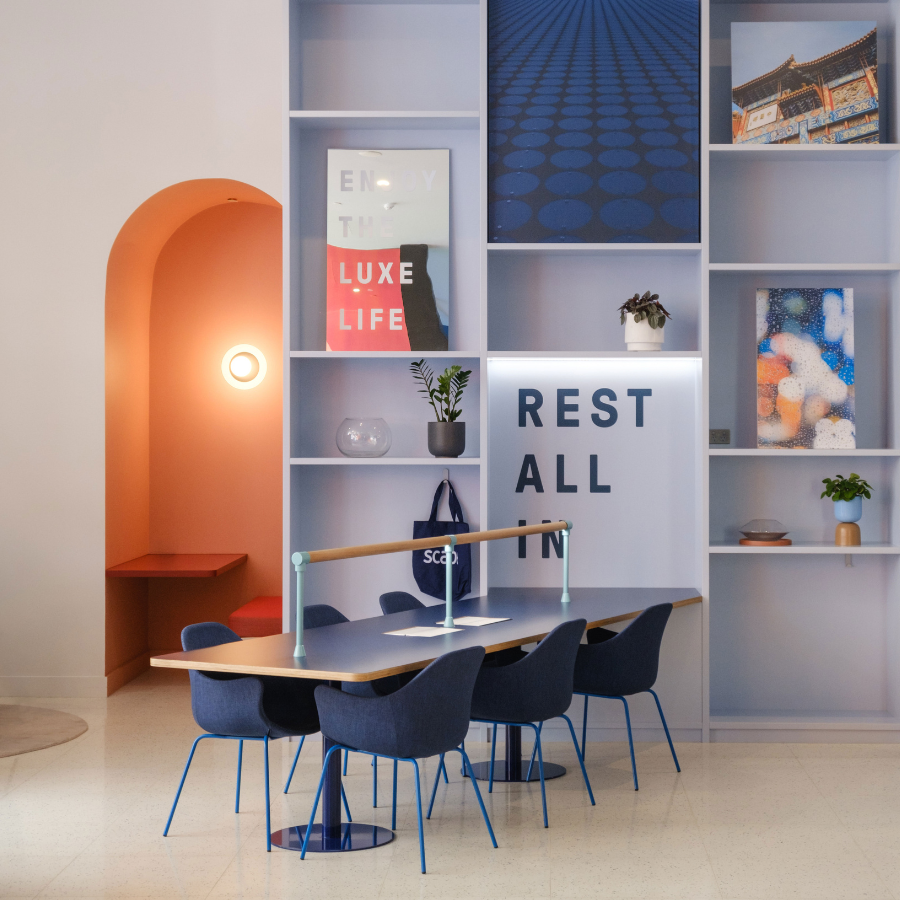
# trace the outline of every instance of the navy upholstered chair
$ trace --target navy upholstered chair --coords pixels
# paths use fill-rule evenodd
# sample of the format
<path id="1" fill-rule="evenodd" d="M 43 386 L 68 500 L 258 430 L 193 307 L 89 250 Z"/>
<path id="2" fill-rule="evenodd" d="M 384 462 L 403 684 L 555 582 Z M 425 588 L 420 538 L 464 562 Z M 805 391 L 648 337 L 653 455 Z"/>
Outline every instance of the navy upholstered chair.
<path id="1" fill-rule="evenodd" d="M 392 591 L 381 594 L 379 598 L 379 603 L 383 614 L 387 615 L 411 610 L 425 608 L 424 604 L 412 595 L 404 591 Z"/>
<path id="2" fill-rule="evenodd" d="M 205 731 L 194 740 L 164 832 L 167 836 L 198 742 L 206 738 L 231 739 L 239 741 L 235 811 L 239 812 L 243 741 L 250 740 L 263 742 L 264 753 L 267 851 L 271 849 L 268 743 L 270 739 L 311 734 L 320 730 L 314 695 L 316 683 L 292 678 L 262 677 L 190 670 L 192 712 L 197 725 Z M 182 646 L 185 651 L 202 649 L 242 640 L 235 632 L 220 623 L 208 622 L 187 626 L 182 632 Z"/>
<path id="3" fill-rule="evenodd" d="M 575 666 L 574 685 L 575 693 L 584 695 L 582 755 L 585 749 L 588 706 L 590 696 L 620 700 L 624 704 L 635 791 L 638 787 L 633 741 L 627 697 L 644 692 L 650 693 L 654 698 L 676 768 L 679 773 L 680 768 L 659 699 L 653 688 L 657 678 L 661 641 L 673 607 L 668 603 L 651 606 L 643 612 L 624 630 L 610 639 L 579 647 Z"/>
<path id="4" fill-rule="evenodd" d="M 327 686 L 317 687 L 315 694 L 323 735 L 335 742 L 326 755 L 301 854 L 304 858 L 315 817 L 329 759 L 332 753 L 347 750 L 409 763 L 414 767 L 417 806 L 421 872 L 426 873 L 421 795 L 418 759 L 438 755 L 442 764 L 447 751 L 459 752 L 476 794 L 493 846 L 497 844 L 468 756 L 460 746 L 468 730 L 473 687 L 484 656 L 484 648 L 474 647 L 448 653 L 438 658 L 423 670 L 407 685 L 387 696 L 368 698 L 351 695 Z M 434 790 L 428 812 L 429 818 L 434 800 Z"/>
<path id="5" fill-rule="evenodd" d="M 304 628 L 309 630 L 349 622 L 350 620 L 335 608 L 327 604 L 314 604 L 304 607 Z M 348 693 L 371 697 L 384 696 L 398 689 L 402 685 L 397 676 L 389 676 L 370 682 L 342 682 L 342 690 Z M 301 737 L 283 792 L 288 792 L 305 738 Z M 377 759 L 373 761 L 373 807 L 377 807 Z M 347 774 L 347 754 L 345 754 L 343 775 Z"/>
<path id="6" fill-rule="evenodd" d="M 534 730 L 542 799 L 544 826 L 548 828 L 548 821 L 541 744 L 541 728 L 544 721 L 561 716 L 567 722 L 581 767 L 591 804 L 595 802 L 572 723 L 566 714 L 572 700 L 575 659 L 581 637 L 585 630 L 586 620 L 578 619 L 559 625 L 542 640 L 535 649 L 518 662 L 506 666 L 482 668 L 476 683 L 472 704 L 472 719 L 492 724 L 493 737 L 489 778 L 489 792 L 492 791 L 497 725 L 530 727 Z M 530 764 L 527 779 L 533 769 Z"/>

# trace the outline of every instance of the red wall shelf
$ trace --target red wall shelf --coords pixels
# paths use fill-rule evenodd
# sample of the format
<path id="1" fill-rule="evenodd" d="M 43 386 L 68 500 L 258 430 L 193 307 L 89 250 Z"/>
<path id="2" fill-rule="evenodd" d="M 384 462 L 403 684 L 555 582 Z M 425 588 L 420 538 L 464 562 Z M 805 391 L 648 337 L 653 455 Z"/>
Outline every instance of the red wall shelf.
<path id="1" fill-rule="evenodd" d="M 106 569 L 107 577 L 131 578 L 148 577 L 186 577 L 193 578 L 216 577 L 246 562 L 248 558 L 247 554 L 148 554 Z"/>

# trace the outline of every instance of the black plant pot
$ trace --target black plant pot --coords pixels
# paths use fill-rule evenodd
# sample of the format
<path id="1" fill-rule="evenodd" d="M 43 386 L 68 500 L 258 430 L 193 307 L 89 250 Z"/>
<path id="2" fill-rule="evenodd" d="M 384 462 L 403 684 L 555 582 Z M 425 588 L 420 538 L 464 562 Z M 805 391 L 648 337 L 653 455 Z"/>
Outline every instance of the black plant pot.
<path id="1" fill-rule="evenodd" d="M 465 449 L 465 422 L 428 422 L 428 450 L 434 457 L 459 457 Z"/>

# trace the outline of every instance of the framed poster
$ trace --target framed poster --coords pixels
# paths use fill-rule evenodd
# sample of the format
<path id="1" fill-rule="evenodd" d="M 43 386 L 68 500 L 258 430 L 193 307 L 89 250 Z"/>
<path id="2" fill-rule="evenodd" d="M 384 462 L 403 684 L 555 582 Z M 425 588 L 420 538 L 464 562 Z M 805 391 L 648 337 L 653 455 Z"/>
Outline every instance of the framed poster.
<path id="1" fill-rule="evenodd" d="M 440 351 L 448 349 L 449 303 L 449 150 L 328 150 L 327 184 L 327 297 L 326 350 Z"/>

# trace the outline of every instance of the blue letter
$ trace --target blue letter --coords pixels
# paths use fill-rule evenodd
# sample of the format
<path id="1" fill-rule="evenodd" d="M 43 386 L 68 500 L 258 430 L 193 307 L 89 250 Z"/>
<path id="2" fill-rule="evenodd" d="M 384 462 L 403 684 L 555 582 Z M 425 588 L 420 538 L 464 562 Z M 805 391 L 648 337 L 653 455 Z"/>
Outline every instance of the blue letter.
<path id="1" fill-rule="evenodd" d="M 610 485 L 602 485 L 598 484 L 598 455 L 590 455 L 590 492 L 595 493 L 610 493 L 611 489 Z"/>
<path id="2" fill-rule="evenodd" d="M 579 421 L 566 418 L 566 412 L 578 412 L 578 404 L 569 404 L 565 403 L 565 398 L 571 396 L 577 397 L 579 394 L 579 389 L 557 389 L 557 427 L 579 427 Z"/>
<path id="3" fill-rule="evenodd" d="M 533 424 L 537 427 L 542 427 L 542 423 L 537 411 L 542 407 L 543 399 L 541 392 L 534 389 L 519 389 L 519 427 L 526 427 L 526 414 L 531 416 Z M 534 402 L 530 404 L 527 401 L 530 397 Z"/>
<path id="4" fill-rule="evenodd" d="M 564 455 L 557 455 L 557 493 L 572 493 L 577 492 L 577 485 L 569 485 L 565 484 L 564 465 Z"/>
<path id="5" fill-rule="evenodd" d="M 522 493 L 526 486 L 533 486 L 538 494 L 544 492 L 541 479 L 536 461 L 535 456 L 531 454 L 527 454 L 524 458 L 516 488 L 516 493 Z"/>
<path id="6" fill-rule="evenodd" d="M 627 394 L 636 398 L 636 427 L 643 427 L 643 418 L 644 408 L 643 403 L 644 397 L 648 397 L 652 395 L 652 389 L 628 389 Z"/>
<path id="7" fill-rule="evenodd" d="M 615 392 L 610 389 L 601 388 L 594 392 L 592 396 L 592 403 L 598 409 L 608 414 L 607 419 L 601 419 L 598 414 L 592 414 L 591 418 L 594 424 L 600 427 L 610 427 L 616 423 L 618 415 L 617 409 L 609 404 L 603 402 L 601 398 L 605 397 L 614 403 L 617 399 Z"/>

